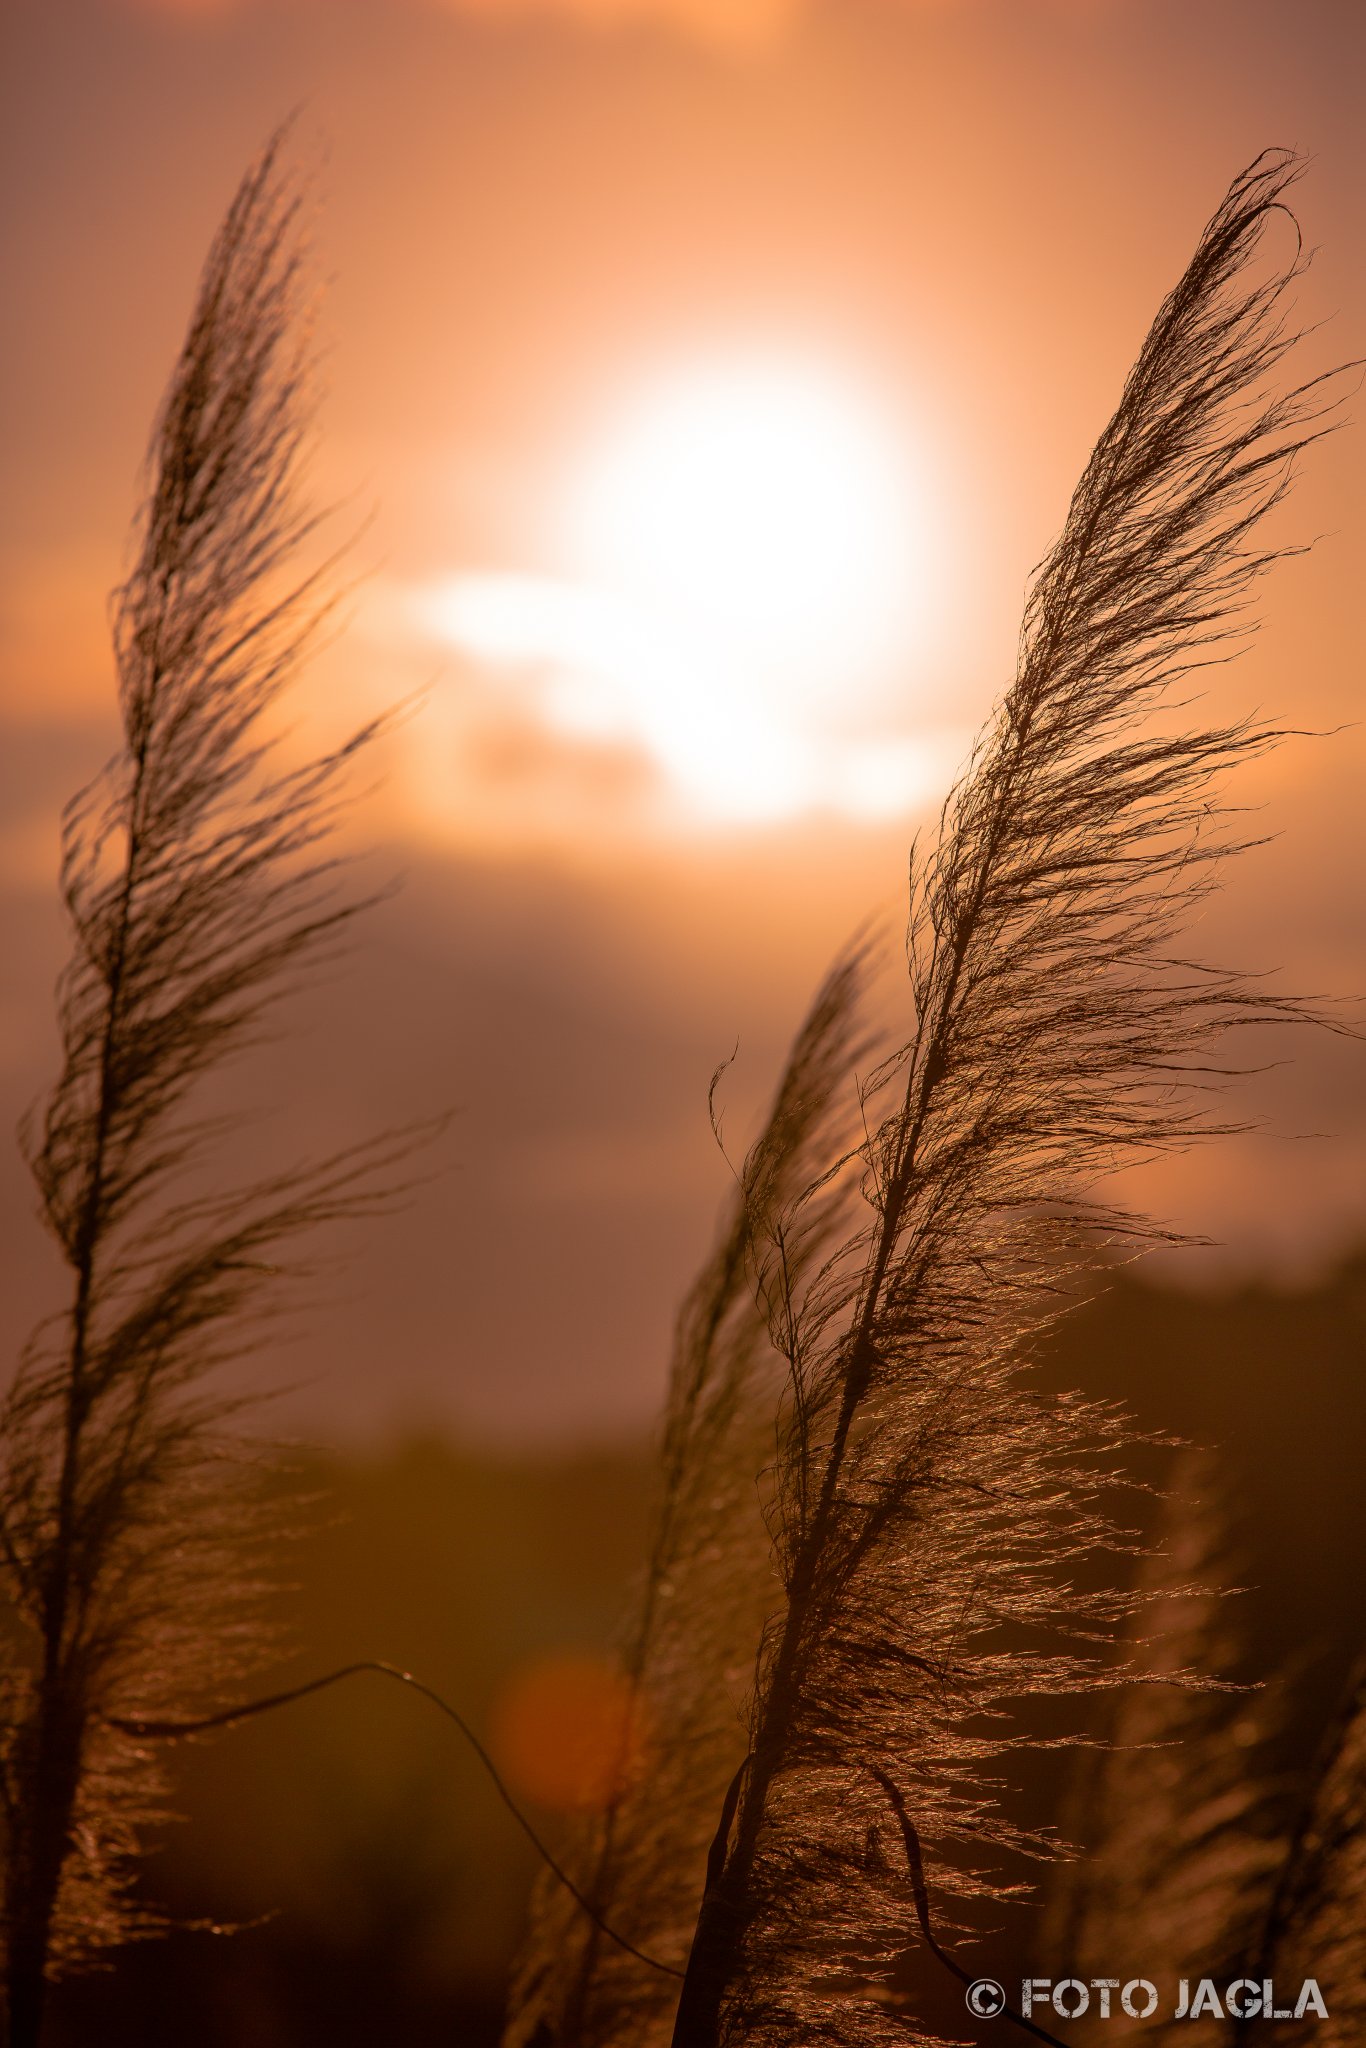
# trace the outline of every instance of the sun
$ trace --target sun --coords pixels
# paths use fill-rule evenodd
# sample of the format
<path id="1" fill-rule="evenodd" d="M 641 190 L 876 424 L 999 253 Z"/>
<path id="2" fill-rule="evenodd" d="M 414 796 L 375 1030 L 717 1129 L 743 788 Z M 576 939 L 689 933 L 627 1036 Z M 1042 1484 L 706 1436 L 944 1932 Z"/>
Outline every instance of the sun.
<path id="1" fill-rule="evenodd" d="M 899 410 L 848 367 L 773 350 L 730 351 L 647 374 L 591 419 L 562 468 L 552 521 L 553 574 L 509 568 L 450 577 L 421 597 L 425 627 L 477 659 L 566 754 L 616 748 L 650 764 L 674 807 L 688 817 L 725 822 L 770 823 L 822 810 L 860 817 L 901 816 L 924 800 L 940 769 L 906 680 L 927 645 L 940 584 L 929 488 Z"/>
<path id="2" fill-rule="evenodd" d="M 917 561 L 913 495 L 888 422 L 850 379 L 823 365 L 766 356 L 689 365 L 645 385 L 610 419 L 576 474 L 567 505 L 568 544 L 582 574 L 606 580 L 747 664 L 753 681 L 819 698 L 837 692 L 891 651 L 904 620 Z"/>

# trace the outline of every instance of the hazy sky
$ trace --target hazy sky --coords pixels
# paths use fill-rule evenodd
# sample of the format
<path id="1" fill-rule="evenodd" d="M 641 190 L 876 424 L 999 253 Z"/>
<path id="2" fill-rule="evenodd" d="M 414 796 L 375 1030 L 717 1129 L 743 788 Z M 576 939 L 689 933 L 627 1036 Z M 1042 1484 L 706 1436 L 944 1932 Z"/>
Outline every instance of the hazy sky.
<path id="1" fill-rule="evenodd" d="M 322 1144 L 443 1103 L 458 1108 L 435 1181 L 347 1259 L 344 1310 L 323 1306 L 289 1368 L 308 1380 L 290 1410 L 314 1435 L 430 1414 L 503 1436 L 639 1427 L 657 1398 L 670 1316 L 726 1190 L 704 1113 L 710 1071 L 740 1043 L 729 1095 L 736 1144 L 831 949 L 871 911 L 897 919 L 909 832 L 931 813 L 1010 668 L 1022 592 L 1153 313 L 1234 171 L 1269 144 L 1312 157 L 1297 203 L 1316 261 L 1300 292 L 1309 366 L 1364 353 L 1366 11 L 1348 0 L 311 0 L 10 0 L 4 31 L 0 591 L 0 1087 L 16 1116 L 51 1072 L 50 988 L 64 944 L 53 896 L 57 810 L 113 741 L 104 602 L 123 561 L 141 454 L 212 230 L 252 151 L 289 110 L 315 182 L 326 382 L 315 486 L 362 535 L 352 630 L 309 681 L 306 730 L 331 730 L 424 686 L 356 828 L 407 886 L 368 926 L 351 969 L 302 1006 L 295 1033 L 251 1080 L 282 1112 L 262 1144 Z M 1226 1239 L 1234 1263 L 1310 1258 L 1366 1234 L 1366 1089 L 1360 1052 L 1319 1040 L 1250 1092 L 1270 1131 L 1166 1170 L 1148 1189 L 1172 1220 Z M 1245 788 L 1276 840 L 1241 863 L 1197 943 L 1332 995 L 1362 992 L 1362 733 L 1292 743 Z M 1315 453 L 1280 532 L 1319 546 L 1277 572 L 1255 649 L 1211 685 L 1218 702 L 1325 729 L 1359 718 L 1362 630 L 1361 428 Z M 0 1334 L 12 1343 L 53 1294 L 20 1166 L 0 1168 Z"/>

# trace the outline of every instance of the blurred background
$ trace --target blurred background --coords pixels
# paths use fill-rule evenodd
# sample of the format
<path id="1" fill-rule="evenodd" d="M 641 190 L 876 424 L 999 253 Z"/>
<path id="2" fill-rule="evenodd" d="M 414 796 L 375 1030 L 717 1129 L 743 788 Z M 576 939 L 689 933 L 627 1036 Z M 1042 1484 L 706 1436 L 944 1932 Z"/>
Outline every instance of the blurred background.
<path id="1" fill-rule="evenodd" d="M 726 1143 L 741 1151 L 808 996 L 835 947 L 870 916 L 891 934 L 885 1017 L 905 1023 L 895 965 L 909 841 L 932 817 L 1012 665 L 1022 595 L 1156 308 L 1234 172 L 1270 144 L 1303 150 L 1305 372 L 1363 352 L 1366 15 L 1350 0 L 683 0 L 12 0 L 1 27 L 4 305 L 0 306 L 0 1087 L 16 1118 L 54 1073 L 51 988 L 66 945 L 54 886 L 59 808 L 115 742 L 105 599 L 123 569 L 144 444 L 213 230 L 247 159 L 293 108 L 296 157 L 312 170 L 325 387 L 312 488 L 355 542 L 348 631 L 309 670 L 291 746 L 316 745 L 387 705 L 413 700 L 351 825 L 367 878 L 403 885 L 369 917 L 351 962 L 297 1002 L 282 1038 L 227 1083 L 252 1163 L 291 1158 L 445 1107 L 456 1115 L 405 1211 L 333 1246 L 291 1343 L 241 1360 L 239 1384 L 272 1393 L 261 1428 L 294 1444 L 318 1503 L 287 1565 L 281 1624 L 307 1647 L 287 1672 L 366 1654 L 412 1663 L 469 1713 L 552 1835 L 591 1777 L 593 1732 L 613 1710 L 606 1650 L 639 1549 L 671 1318 L 730 1186 L 707 1120 L 707 1082 L 721 1059 Z M 361 1681 L 186 1758 L 183 1812 L 147 1883 L 187 1917 L 253 1923 L 231 1940 L 187 1932 L 66 1995 L 67 2038 L 152 2041 L 490 2040 L 530 1855 L 443 1725 Z M 1066 1327 L 1060 1371 L 1227 1450 L 1254 1665 L 1307 1658 L 1293 1740 L 1306 1742 L 1361 1628 L 1361 1537 L 1350 1508 L 1365 1448 L 1360 1380 L 1366 1199 L 1366 1074 L 1358 1046 L 1321 1034 L 1250 1049 L 1249 1134 L 1129 1177 L 1123 1194 L 1211 1243 L 1156 1260 Z M 1236 863 L 1194 944 L 1334 1000 L 1362 990 L 1361 430 L 1315 450 L 1275 538 L 1313 548 L 1278 567 L 1243 659 L 1204 678 L 1215 714 L 1254 707 L 1305 732 L 1241 782 L 1260 846 Z M 15 1152 L 0 1162 L 0 1333 L 9 1356 L 60 1294 Z"/>
<path id="2" fill-rule="evenodd" d="M 191 1925 L 121 1953 L 115 1971 L 65 1983 L 55 1999 L 54 2040 L 63 2048 L 102 2043 L 200 2044 L 200 2048 L 339 2048 L 382 2040 L 492 2048 L 536 1858 L 458 1734 L 429 1704 L 379 1676 L 365 1676 L 178 1753 L 175 1824 L 143 1874 L 145 1901 Z M 578 1814 L 591 1810 L 621 1724 L 613 1658 L 623 1603 L 642 1555 L 651 1487 L 647 1449 L 476 1455 L 432 1436 L 387 1449 L 294 1460 L 290 1479 L 314 1494 L 286 1556 L 277 1619 L 297 1649 L 252 1683 L 287 1685 L 360 1656 L 395 1660 L 438 1687 L 475 1726 L 528 1817 L 551 1848 L 566 1846 Z M 1266 1690 L 1250 1696 L 1277 1732 L 1260 1762 L 1281 1816 L 1293 1813 L 1366 1627 L 1366 1537 L 1358 1507 L 1366 1437 L 1366 1255 L 1299 1290 L 1248 1284 L 1191 1295 L 1124 1276 L 1058 1328 L 1044 1370 L 1049 1380 L 1128 1402 L 1143 1425 L 1220 1449 L 1204 1485 L 1222 1495 L 1232 1583 L 1224 1624 L 1239 1653 L 1220 1673 Z M 956 1944 L 975 1969 L 1005 1983 L 1059 1971 L 1036 1908 L 970 1913 L 976 1937 Z M 1017 1820 L 1071 1829 L 1075 1751 L 1016 1755 L 1007 1802 Z M 963 2012 L 959 1987 L 913 1949 L 900 1974 L 919 2011 L 954 2037 L 993 2041 L 998 2029 Z M 1136 1468 L 1159 1483 L 1175 1476 L 1169 1454 L 1150 1453 Z M 1133 1503 L 1132 1524 L 1156 1535 L 1151 1504 Z M 1102 1724 L 1104 1697 L 1084 1704 L 1081 1722 Z"/>

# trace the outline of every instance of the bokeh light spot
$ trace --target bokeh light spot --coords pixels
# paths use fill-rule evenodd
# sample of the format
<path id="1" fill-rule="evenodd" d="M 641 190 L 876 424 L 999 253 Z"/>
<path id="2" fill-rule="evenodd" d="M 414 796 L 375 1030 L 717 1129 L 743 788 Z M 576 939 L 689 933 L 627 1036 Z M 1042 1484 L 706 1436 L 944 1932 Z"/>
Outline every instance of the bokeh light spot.
<path id="1" fill-rule="evenodd" d="M 637 1697 L 627 1678 L 612 1661 L 594 1653 L 570 1651 L 545 1654 L 516 1667 L 495 1700 L 490 1724 L 493 1753 L 512 1790 L 542 1806 L 561 1811 L 593 1811 L 605 1806 L 639 1761 L 643 1729 Z"/>

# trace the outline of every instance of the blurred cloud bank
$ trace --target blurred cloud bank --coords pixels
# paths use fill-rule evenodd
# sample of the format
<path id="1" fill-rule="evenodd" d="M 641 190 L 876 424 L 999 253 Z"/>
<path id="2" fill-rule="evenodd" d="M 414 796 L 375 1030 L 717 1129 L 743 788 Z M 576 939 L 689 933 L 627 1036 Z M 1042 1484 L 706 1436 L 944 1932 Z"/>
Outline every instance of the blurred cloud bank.
<path id="1" fill-rule="evenodd" d="M 656 23 L 723 47 L 759 47 L 769 41 L 810 4 L 810 0 L 402 0 L 407 6 L 468 15 L 494 23 L 551 18 L 591 30 L 607 30 L 640 22 Z M 205 22 L 230 14 L 259 10 L 264 0 L 110 0 L 110 4 L 133 13 Z M 925 6 L 953 4 L 953 0 L 899 0 L 899 4 Z M 380 11 L 393 5 L 393 0 L 371 0 Z M 322 11 L 322 0 L 310 1 Z"/>
<path id="2" fill-rule="evenodd" d="M 769 46 L 804 15 L 833 0 L 399 0 L 399 4 L 469 17 L 495 24 L 547 20 L 599 32 L 645 24 L 673 31 L 718 50 L 760 51 Z M 141 14 L 191 21 L 209 21 L 229 14 L 261 9 L 266 0 L 107 0 L 110 5 Z M 977 0 L 879 0 L 886 7 L 916 16 L 958 9 L 971 10 Z M 1082 15 L 1120 4 L 1123 0 L 1033 0 L 1036 5 L 1057 12 Z M 327 0 L 296 0 L 296 4 L 323 8 Z M 396 0 L 369 0 L 378 10 L 392 7 Z"/>

